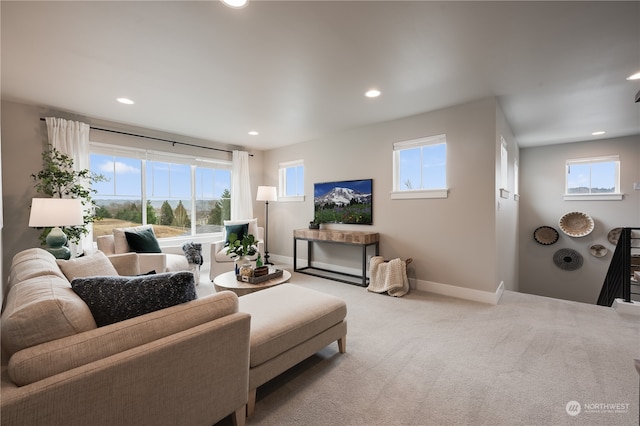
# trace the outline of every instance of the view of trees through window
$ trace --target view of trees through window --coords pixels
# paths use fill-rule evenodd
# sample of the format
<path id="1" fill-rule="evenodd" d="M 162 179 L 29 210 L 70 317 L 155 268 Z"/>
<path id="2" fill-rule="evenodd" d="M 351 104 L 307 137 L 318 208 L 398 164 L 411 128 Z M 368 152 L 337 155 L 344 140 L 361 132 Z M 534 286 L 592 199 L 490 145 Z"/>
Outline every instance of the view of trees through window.
<path id="1" fill-rule="evenodd" d="M 158 238 L 165 238 L 219 232 L 223 229 L 223 221 L 230 218 L 230 198 L 231 174 L 228 168 L 201 167 L 195 165 L 152 161 L 92 152 L 90 156 L 90 170 L 105 176 L 108 180 L 92 186 L 97 192 L 94 198 L 99 206 L 96 213 L 104 219 L 94 222 L 93 232 L 94 240 L 97 236 L 111 234 L 113 228 L 136 226 L 143 224 L 152 224 Z"/>

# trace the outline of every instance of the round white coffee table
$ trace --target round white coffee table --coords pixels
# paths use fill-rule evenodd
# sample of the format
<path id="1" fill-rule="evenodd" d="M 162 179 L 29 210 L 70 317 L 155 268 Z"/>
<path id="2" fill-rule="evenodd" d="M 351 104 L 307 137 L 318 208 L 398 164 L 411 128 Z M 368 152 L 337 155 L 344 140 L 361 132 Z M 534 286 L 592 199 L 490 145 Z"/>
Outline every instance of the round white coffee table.
<path id="1" fill-rule="evenodd" d="M 239 296 L 242 296 L 250 293 L 268 288 L 287 282 L 291 277 L 291 273 L 286 270 L 283 270 L 283 275 L 258 284 L 251 284 L 246 282 L 238 281 L 235 274 L 235 271 L 226 272 L 215 277 L 213 281 L 215 290 L 218 291 L 231 290 Z"/>

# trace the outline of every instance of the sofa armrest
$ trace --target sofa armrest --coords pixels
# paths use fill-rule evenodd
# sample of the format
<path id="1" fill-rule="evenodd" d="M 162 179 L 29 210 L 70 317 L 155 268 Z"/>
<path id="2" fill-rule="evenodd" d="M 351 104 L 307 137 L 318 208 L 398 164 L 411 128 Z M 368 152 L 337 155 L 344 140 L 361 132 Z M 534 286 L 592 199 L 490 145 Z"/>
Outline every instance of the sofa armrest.
<path id="1" fill-rule="evenodd" d="M 155 271 L 157 273 L 161 273 L 166 272 L 167 268 L 167 261 L 165 253 L 138 253 L 139 264 L 140 268 L 140 273 L 147 273 L 151 271 Z"/>
<path id="2" fill-rule="evenodd" d="M 17 385 L 22 386 L 99 360 L 151 342 L 234 313 L 238 311 L 238 298 L 234 293 L 226 291 L 207 297 L 153 312 L 113 324 L 27 348 L 16 353 L 9 359 L 8 372 L 9 376 Z"/>
<path id="3" fill-rule="evenodd" d="M 115 244 L 113 235 L 104 235 L 100 236 L 97 236 L 96 241 L 98 250 L 103 252 L 105 255 L 109 256 L 115 254 Z"/>
<path id="4" fill-rule="evenodd" d="M 248 381 L 250 316 L 243 313 L 234 313 L 168 336 L 51 376 L 40 381 L 21 387 L 10 384 L 3 373 L 1 407 L 3 424 L 51 424 L 80 425 L 146 424 L 161 425 L 190 424 L 214 424 L 228 415 L 241 409 L 247 401 Z"/>
<path id="5" fill-rule="evenodd" d="M 132 253 L 115 254 L 107 256 L 109 260 L 117 271 L 119 275 L 124 276 L 133 276 L 141 274 L 138 254 L 131 252 Z"/>

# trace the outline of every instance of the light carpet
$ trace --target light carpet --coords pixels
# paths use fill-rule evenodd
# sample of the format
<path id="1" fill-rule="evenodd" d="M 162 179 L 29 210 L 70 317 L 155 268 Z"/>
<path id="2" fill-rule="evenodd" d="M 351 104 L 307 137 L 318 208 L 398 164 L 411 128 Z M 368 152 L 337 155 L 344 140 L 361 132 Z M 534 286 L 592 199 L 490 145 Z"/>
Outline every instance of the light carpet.
<path id="1" fill-rule="evenodd" d="M 367 292 L 364 288 L 293 272 L 290 282 L 343 298 L 348 306 L 347 353 L 340 355 L 334 343 L 258 389 L 255 414 L 246 420 L 248 425 L 613 425 L 638 425 L 639 378 L 633 364 L 634 358 L 640 358 L 640 320 L 636 317 L 620 315 L 610 308 L 505 291 L 499 305 L 490 305 L 414 291 L 401 298 Z M 214 292 L 212 284 L 203 278 L 198 290 L 202 296 Z M 228 417 L 217 426 L 231 424 Z"/>

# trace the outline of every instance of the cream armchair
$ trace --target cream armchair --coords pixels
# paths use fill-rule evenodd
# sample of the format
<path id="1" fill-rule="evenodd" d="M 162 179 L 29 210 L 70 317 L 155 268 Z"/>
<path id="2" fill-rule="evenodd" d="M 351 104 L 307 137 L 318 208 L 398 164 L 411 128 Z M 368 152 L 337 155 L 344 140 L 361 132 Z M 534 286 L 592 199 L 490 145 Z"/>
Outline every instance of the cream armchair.
<path id="1" fill-rule="evenodd" d="M 125 231 L 137 231 L 152 228 L 151 225 L 142 226 L 127 228 L 114 228 L 111 235 L 99 236 L 96 240 L 98 249 L 108 256 L 114 265 L 120 264 L 122 268 L 130 268 L 133 272 L 135 269 L 135 265 L 122 265 L 132 258 L 127 255 L 133 251 L 129 245 L 126 238 Z M 139 273 L 143 273 L 154 271 L 157 273 L 183 271 L 187 271 L 191 270 L 189 263 L 184 255 L 165 253 L 137 253 Z"/>
<path id="2" fill-rule="evenodd" d="M 227 240 L 227 234 L 226 230 L 228 225 L 236 225 L 246 223 L 248 224 L 248 233 L 253 235 L 258 242 L 257 247 L 261 257 L 264 259 L 264 227 L 257 227 L 257 219 L 248 220 L 224 221 L 225 231 L 221 240 L 211 243 L 210 261 L 210 280 L 212 281 L 216 276 L 234 269 L 234 259 L 227 255 L 225 244 Z M 257 253 L 253 258 L 253 259 L 257 258 Z"/>

